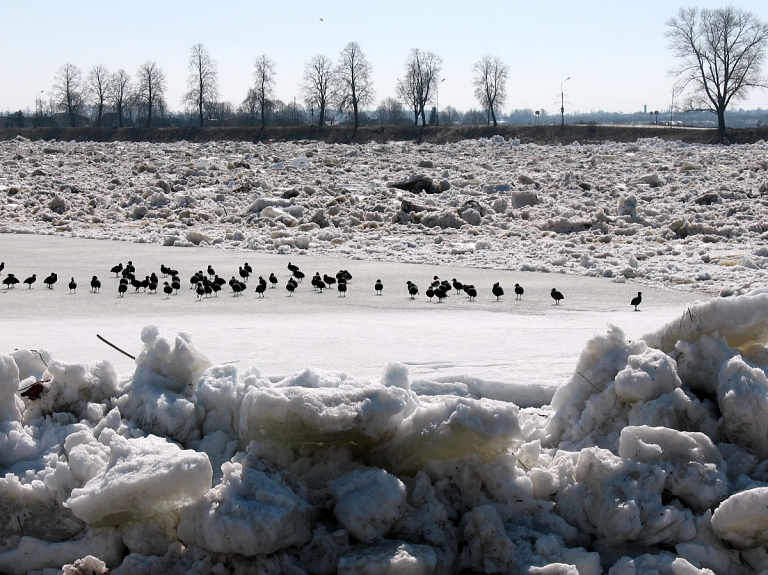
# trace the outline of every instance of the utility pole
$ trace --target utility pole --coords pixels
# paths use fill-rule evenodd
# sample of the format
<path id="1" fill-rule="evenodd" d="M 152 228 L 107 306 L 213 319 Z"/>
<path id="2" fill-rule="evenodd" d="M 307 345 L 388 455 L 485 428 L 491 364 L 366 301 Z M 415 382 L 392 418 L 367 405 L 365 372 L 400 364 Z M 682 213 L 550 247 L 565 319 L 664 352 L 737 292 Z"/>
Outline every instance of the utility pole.
<path id="1" fill-rule="evenodd" d="M 561 129 L 565 128 L 564 127 L 564 99 L 563 84 L 567 81 L 571 79 L 571 77 L 567 78 L 561 82 Z"/>

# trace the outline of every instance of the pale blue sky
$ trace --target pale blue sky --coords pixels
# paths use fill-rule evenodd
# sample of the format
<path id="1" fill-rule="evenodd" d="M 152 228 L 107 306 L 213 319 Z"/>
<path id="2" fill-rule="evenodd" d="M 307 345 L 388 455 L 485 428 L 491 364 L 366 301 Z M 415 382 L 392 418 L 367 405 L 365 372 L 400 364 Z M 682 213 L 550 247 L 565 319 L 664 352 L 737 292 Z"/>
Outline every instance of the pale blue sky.
<path id="1" fill-rule="evenodd" d="M 342 0 L 327 2 L 304 0 L 261 1 L 225 0 L 218 1 L 134 0 L 124 2 L 85 0 L 0 0 L 3 27 L 0 33 L 0 111 L 33 108 L 36 95 L 43 89 L 48 96 L 57 68 L 68 62 L 78 66 L 85 73 L 96 64 L 105 64 L 112 72 L 122 67 L 133 76 L 142 63 L 152 59 L 164 70 L 168 83 L 167 99 L 172 110 L 182 109 L 181 98 L 186 88 L 188 51 L 193 44 L 201 41 L 218 64 L 220 98 L 238 104 L 243 100 L 252 81 L 253 59 L 264 53 L 277 63 L 277 96 L 287 102 L 300 95 L 298 86 L 307 60 L 320 53 L 335 59 L 346 43 L 356 40 L 373 66 L 376 100 L 392 96 L 411 48 L 433 51 L 443 58 L 443 82 L 439 91 L 439 107 L 450 105 L 462 110 L 478 106 L 471 85 L 473 63 L 485 55 L 498 55 L 511 67 L 505 109 L 528 108 L 558 112 L 561 81 L 570 76 L 564 87 L 567 111 L 631 111 L 669 108 L 674 79 L 666 73 L 675 64 L 665 38 L 665 21 L 687 3 L 652 0 L 640 2 L 608 1 L 485 1 L 381 0 L 377 2 Z M 747 0 L 734 4 L 768 20 L 768 1 Z M 768 90 L 756 91 L 739 107 L 768 109 Z M 724 2 L 697 1 L 699 7 L 722 7 Z"/>

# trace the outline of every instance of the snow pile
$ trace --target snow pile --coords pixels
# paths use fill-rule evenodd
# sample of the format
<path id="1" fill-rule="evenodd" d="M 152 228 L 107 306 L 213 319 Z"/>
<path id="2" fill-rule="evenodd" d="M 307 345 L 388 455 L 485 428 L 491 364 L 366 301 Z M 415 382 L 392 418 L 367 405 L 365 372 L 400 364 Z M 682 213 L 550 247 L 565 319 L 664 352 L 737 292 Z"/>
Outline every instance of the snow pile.
<path id="1" fill-rule="evenodd" d="M 698 303 L 678 319 L 637 341 L 628 341 L 617 326 L 586 344 L 570 382 L 560 388 L 546 409 L 522 409 L 509 402 L 464 397 L 434 384 L 421 395 L 403 364 L 386 364 L 379 382 L 357 380 L 349 374 L 308 369 L 273 382 L 254 367 L 241 370 L 234 364 L 211 366 L 186 333 L 167 340 L 152 325 L 142 331 L 143 348 L 132 377 L 119 382 L 108 364 L 62 364 L 43 352 L 20 351 L 0 356 L 0 518 L 0 571 L 12 573 L 63 567 L 66 573 L 253 572 L 321 575 L 336 573 L 556 573 L 628 575 L 642 573 L 760 573 L 768 569 L 768 441 L 764 414 L 768 405 L 768 292 L 759 289 L 747 295 Z M 42 381 L 42 397 L 21 399 L 16 391 Z"/>

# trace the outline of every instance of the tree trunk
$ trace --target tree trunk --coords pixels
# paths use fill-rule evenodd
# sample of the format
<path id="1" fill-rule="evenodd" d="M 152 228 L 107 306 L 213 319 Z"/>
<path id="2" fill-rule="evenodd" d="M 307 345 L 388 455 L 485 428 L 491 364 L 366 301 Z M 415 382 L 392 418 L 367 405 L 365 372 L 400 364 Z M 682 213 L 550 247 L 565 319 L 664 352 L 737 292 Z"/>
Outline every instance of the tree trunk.
<path id="1" fill-rule="evenodd" d="M 264 130 L 266 125 L 266 113 L 265 115 L 266 107 L 266 103 L 263 103 L 261 107 L 261 118 L 262 120 L 261 129 Z"/>
<path id="2" fill-rule="evenodd" d="M 354 125 L 355 129 L 357 129 L 359 125 L 358 103 L 356 98 L 353 98 L 352 102 L 353 104 L 354 121 Z"/>
<path id="3" fill-rule="evenodd" d="M 724 143 L 726 138 L 726 128 L 724 116 L 725 112 L 725 108 L 723 107 L 717 109 L 718 127 L 718 132 L 717 139 L 720 144 Z"/>
<path id="4" fill-rule="evenodd" d="M 491 109 L 491 114 L 494 127 L 497 127 L 497 119 L 495 115 L 495 112 L 492 106 Z"/>
<path id="5" fill-rule="evenodd" d="M 318 127 L 323 127 L 325 123 L 325 104 L 326 103 L 322 102 L 320 104 L 318 122 Z"/>

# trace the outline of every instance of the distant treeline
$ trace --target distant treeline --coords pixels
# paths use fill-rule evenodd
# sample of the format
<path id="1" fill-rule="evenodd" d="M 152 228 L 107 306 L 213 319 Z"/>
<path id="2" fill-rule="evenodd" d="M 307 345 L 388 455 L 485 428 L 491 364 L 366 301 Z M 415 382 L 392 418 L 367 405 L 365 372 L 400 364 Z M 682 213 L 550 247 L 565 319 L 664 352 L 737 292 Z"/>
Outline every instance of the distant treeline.
<path id="1" fill-rule="evenodd" d="M 113 128 L 97 127 L 68 128 L 64 127 L 18 128 L 0 128 L 0 142 L 20 136 L 33 140 L 82 141 L 110 142 L 115 141 L 176 142 L 241 141 L 259 142 L 296 141 L 324 141 L 330 143 L 356 143 L 400 141 L 428 142 L 440 144 L 499 136 L 510 142 L 545 144 L 598 143 L 607 141 L 622 142 L 634 142 L 642 138 L 658 138 L 670 141 L 707 144 L 716 142 L 717 130 L 713 128 L 686 128 L 674 126 L 623 126 L 587 123 L 581 124 L 526 126 L 499 125 L 495 126 L 361 126 L 357 128 L 340 125 L 323 127 L 309 126 L 252 128 L 220 127 Z M 730 130 L 733 143 L 751 143 L 768 140 L 768 127 Z"/>

